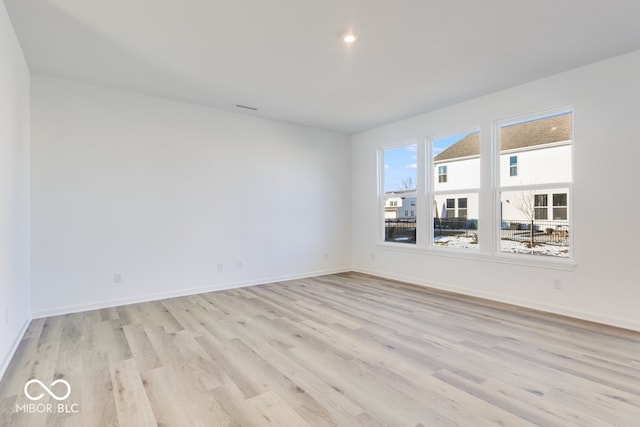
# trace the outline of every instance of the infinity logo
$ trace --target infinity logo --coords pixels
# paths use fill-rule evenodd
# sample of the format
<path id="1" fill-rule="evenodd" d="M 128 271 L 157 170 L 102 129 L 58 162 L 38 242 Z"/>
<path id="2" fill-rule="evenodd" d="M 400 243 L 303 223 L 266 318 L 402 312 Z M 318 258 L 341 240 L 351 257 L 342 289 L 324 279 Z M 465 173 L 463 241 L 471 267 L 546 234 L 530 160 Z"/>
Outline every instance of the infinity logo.
<path id="1" fill-rule="evenodd" d="M 71 387 L 69 383 L 65 380 L 61 379 L 56 380 L 49 385 L 53 388 L 56 384 L 63 383 L 67 388 L 66 394 L 59 396 L 54 393 L 43 383 L 39 380 L 35 379 L 32 379 L 25 384 L 24 389 L 24 393 L 27 398 L 31 400 L 40 400 L 44 395 L 44 393 L 34 396 L 30 395 L 28 391 L 28 387 L 33 383 L 37 383 L 54 399 L 59 401 L 64 400 L 68 398 L 71 392 Z"/>

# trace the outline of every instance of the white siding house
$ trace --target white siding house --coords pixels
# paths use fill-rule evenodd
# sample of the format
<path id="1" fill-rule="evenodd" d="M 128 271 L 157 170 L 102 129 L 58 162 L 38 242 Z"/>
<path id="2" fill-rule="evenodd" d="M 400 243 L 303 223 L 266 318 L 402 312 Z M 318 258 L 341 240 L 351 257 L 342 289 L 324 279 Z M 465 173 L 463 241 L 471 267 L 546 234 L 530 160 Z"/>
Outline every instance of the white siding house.
<path id="1" fill-rule="evenodd" d="M 479 206 L 478 191 L 480 184 L 480 134 L 476 132 L 466 136 L 439 154 L 434 157 L 433 168 L 434 205 L 433 210 L 434 218 L 462 218 L 470 220 L 477 220 Z"/>
<path id="2" fill-rule="evenodd" d="M 549 220 L 568 220 L 567 215 L 569 204 L 568 189 L 560 188 L 556 185 L 551 188 L 544 188 L 544 184 L 552 184 L 572 181 L 571 158 L 572 154 L 571 125 L 571 113 L 554 116 L 501 128 L 500 139 L 500 186 L 506 190 L 501 193 L 501 207 L 503 220 L 516 221 L 528 221 L 532 219 Z M 480 135 L 476 132 L 466 136 L 435 157 L 433 166 L 434 198 L 434 216 L 443 217 L 464 217 L 471 219 L 478 219 L 478 192 L 473 190 L 479 188 L 480 166 Z M 538 186 L 533 189 L 522 191 L 519 186 Z"/>
<path id="3" fill-rule="evenodd" d="M 565 166 L 571 164 L 571 141 L 569 140 L 531 150 L 513 151 L 500 155 L 501 181 L 502 186 L 511 188 L 511 186 L 549 184 L 557 182 L 567 182 L 571 180 L 571 170 Z M 523 191 L 515 189 L 511 191 L 503 191 L 501 195 L 502 220 L 525 221 L 533 219 L 544 220 L 567 220 L 568 204 L 568 188 L 539 189 Z M 509 170 L 514 157 L 516 158 L 518 171 L 516 176 L 511 176 Z"/>
<path id="4" fill-rule="evenodd" d="M 385 199 L 384 214 L 386 219 L 408 219 L 412 218 L 415 219 L 416 215 L 416 209 L 417 199 L 414 195 L 410 196 L 402 196 L 400 191 L 393 193 L 387 193 L 387 197 Z"/>
<path id="5" fill-rule="evenodd" d="M 384 215 L 384 219 L 394 219 L 398 218 L 398 213 L 402 205 L 402 198 L 393 196 L 385 198 Z"/>

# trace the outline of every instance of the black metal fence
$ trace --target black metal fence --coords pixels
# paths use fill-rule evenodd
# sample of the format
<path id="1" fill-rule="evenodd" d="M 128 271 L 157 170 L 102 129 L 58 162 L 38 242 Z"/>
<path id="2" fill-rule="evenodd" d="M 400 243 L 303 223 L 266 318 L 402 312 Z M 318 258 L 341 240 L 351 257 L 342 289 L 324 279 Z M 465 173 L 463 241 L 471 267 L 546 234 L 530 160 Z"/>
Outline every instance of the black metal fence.
<path id="1" fill-rule="evenodd" d="M 568 220 L 513 220 L 503 219 L 501 223 L 501 239 L 516 241 L 536 245 L 544 244 L 562 246 L 568 246 L 570 229 Z M 386 218 L 385 223 L 385 241 L 404 243 L 416 243 L 416 218 Z M 478 219 L 469 219 L 465 217 L 449 217 L 447 218 L 434 218 L 434 236 L 467 234 L 471 230 L 478 230 Z"/>
<path id="2" fill-rule="evenodd" d="M 501 239 L 517 241 L 535 245 L 540 244 L 567 246 L 569 241 L 569 224 L 567 220 L 509 220 L 503 219 L 501 226 Z"/>
<path id="3" fill-rule="evenodd" d="M 434 218 L 434 235 L 437 236 L 459 234 L 466 234 L 470 230 L 478 230 L 478 219 L 470 219 L 466 217 L 446 217 L 444 218 Z"/>
<path id="4" fill-rule="evenodd" d="M 385 221 L 385 241 L 403 243 L 416 243 L 416 218 L 387 218 Z"/>
<path id="5" fill-rule="evenodd" d="M 387 218 L 385 221 L 385 241 L 405 243 L 416 243 L 416 218 Z M 453 235 L 458 235 L 465 234 L 470 230 L 478 230 L 478 223 L 477 219 L 469 219 L 465 217 L 449 217 L 445 218 L 434 218 L 434 236 Z"/>

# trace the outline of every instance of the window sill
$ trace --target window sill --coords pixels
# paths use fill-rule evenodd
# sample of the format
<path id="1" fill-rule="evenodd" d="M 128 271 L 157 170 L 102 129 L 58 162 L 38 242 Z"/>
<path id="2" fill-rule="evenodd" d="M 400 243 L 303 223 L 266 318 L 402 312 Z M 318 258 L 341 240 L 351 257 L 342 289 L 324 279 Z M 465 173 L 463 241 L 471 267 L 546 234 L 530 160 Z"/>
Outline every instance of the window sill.
<path id="1" fill-rule="evenodd" d="M 376 247 L 381 250 L 418 254 L 423 255 L 444 257 L 476 261 L 514 265 L 555 270 L 573 271 L 577 265 L 575 259 L 565 258 L 558 258 L 541 255 L 514 254 L 504 253 L 487 253 L 472 249 L 462 249 L 427 247 L 417 245 L 400 243 L 378 242 Z"/>

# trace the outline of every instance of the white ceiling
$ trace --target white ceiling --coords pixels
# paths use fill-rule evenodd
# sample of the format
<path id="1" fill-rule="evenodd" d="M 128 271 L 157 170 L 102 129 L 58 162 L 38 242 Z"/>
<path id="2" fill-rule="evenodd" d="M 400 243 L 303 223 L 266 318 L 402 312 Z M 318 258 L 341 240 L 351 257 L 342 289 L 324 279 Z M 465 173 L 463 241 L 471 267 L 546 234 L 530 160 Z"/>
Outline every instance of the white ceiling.
<path id="1" fill-rule="evenodd" d="M 260 111 L 244 113 L 333 130 L 354 133 L 640 48 L 640 0 L 173 0 L 4 0 L 32 72 L 48 74 L 235 111 L 237 103 L 258 107 Z M 345 45 L 338 36 L 349 29 L 359 33 L 360 39 L 352 46 Z"/>

